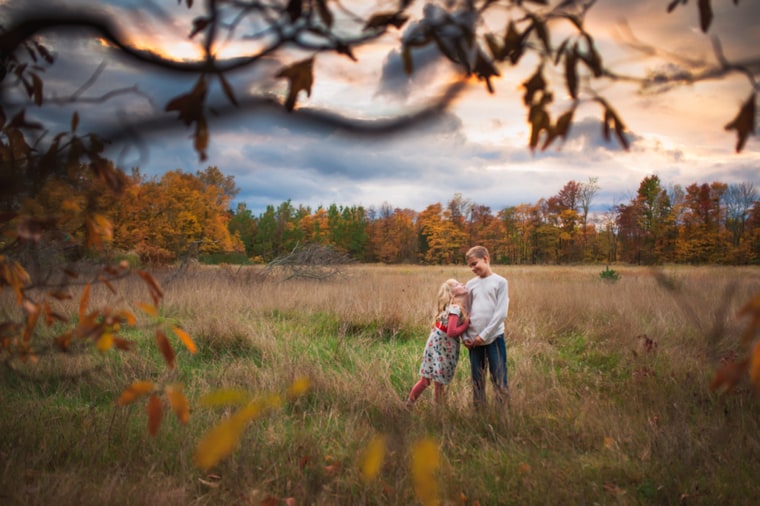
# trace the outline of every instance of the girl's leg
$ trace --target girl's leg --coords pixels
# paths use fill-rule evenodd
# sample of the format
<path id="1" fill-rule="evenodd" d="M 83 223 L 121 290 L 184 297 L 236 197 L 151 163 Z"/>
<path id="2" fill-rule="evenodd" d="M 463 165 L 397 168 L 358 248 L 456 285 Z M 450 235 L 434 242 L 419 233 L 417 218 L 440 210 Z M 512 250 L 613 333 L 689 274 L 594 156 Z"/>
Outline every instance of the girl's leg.
<path id="1" fill-rule="evenodd" d="M 436 403 L 441 404 L 445 403 L 445 385 L 441 383 L 434 382 L 434 399 Z"/>
<path id="2" fill-rule="evenodd" d="M 422 393 L 430 384 L 431 380 L 428 378 L 421 377 L 419 381 L 414 385 L 409 395 L 407 403 L 412 403 L 416 401 Z"/>

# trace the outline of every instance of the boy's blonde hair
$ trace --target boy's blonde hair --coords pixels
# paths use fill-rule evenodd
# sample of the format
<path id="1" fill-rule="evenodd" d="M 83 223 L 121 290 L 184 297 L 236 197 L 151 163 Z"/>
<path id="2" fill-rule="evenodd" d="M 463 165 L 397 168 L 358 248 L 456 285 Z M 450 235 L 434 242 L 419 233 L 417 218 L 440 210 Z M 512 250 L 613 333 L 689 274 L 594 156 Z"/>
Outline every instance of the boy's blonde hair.
<path id="1" fill-rule="evenodd" d="M 465 256 L 465 260 L 472 258 L 470 257 L 475 257 L 481 259 L 486 258 L 490 258 L 490 256 L 487 248 L 483 246 L 478 245 L 474 246 L 468 250 Z"/>

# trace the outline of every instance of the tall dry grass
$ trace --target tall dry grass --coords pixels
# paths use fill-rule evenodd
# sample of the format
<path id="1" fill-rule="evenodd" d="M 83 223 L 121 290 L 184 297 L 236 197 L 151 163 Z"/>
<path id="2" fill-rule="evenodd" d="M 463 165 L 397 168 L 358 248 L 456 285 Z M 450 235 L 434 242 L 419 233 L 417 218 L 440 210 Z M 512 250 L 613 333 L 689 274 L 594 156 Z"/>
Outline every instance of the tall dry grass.
<path id="1" fill-rule="evenodd" d="M 0 392 L 3 415 L 0 421 L 0 501 L 15 504 L 258 504 L 268 498 L 295 498 L 297 504 L 413 504 L 415 500 L 409 474 L 408 451 L 414 440 L 432 436 L 438 443 L 444 463 L 439 471 L 443 500 L 450 504 L 719 504 L 749 504 L 760 486 L 759 402 L 744 383 L 736 393 L 720 396 L 707 388 L 717 362 L 737 354 L 740 335 L 748 322 L 737 318 L 737 310 L 760 290 L 760 270 L 753 268 L 694 267 L 641 268 L 615 267 L 622 277 L 616 284 L 600 281 L 600 267 L 494 267 L 509 280 L 510 295 L 507 340 L 511 400 L 509 408 L 472 412 L 466 351 L 443 408 L 434 407 L 430 392 L 409 412 L 401 402 L 414 382 L 434 308 L 437 286 L 450 276 L 466 281 L 471 275 L 465 267 L 374 266 L 349 266 L 341 277 L 322 282 L 266 277 L 259 268 L 199 268 L 183 273 L 155 273 L 167 291 L 159 322 L 182 325 L 200 346 L 194 357 L 177 346 L 179 367 L 167 372 L 146 328 L 129 336 L 138 343 L 134 354 L 47 356 L 36 365 L 4 370 Z M 183 382 L 192 401 L 212 389 L 233 388 L 255 393 L 281 392 L 299 375 L 311 377 L 312 391 L 280 411 L 252 424 L 236 452 L 208 474 L 192 466 L 194 443 L 226 413 L 195 408 L 186 428 L 167 416 L 157 438 L 148 437 L 143 407 L 116 408 L 113 401 L 124 386 L 137 379 Z M 365 485 L 360 479 L 357 459 L 371 435 L 386 434 L 389 454 L 379 480 Z M 118 285 L 120 304 L 149 299 L 146 287 L 137 281 Z M 93 291 L 91 305 L 115 303 L 106 289 Z"/>

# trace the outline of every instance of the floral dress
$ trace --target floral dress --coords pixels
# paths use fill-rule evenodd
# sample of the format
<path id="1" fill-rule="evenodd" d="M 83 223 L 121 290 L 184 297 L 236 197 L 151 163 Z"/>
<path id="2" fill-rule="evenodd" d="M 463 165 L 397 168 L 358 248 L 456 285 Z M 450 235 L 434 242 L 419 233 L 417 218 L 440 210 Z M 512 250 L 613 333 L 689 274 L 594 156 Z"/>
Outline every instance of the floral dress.
<path id="1" fill-rule="evenodd" d="M 451 382 L 455 373 L 460 351 L 460 344 L 459 335 L 467 328 L 464 326 L 453 338 L 446 334 L 449 315 L 456 315 L 461 325 L 462 311 L 459 305 L 451 304 L 440 313 L 435 320 L 435 324 L 427 340 L 424 350 L 419 375 L 445 385 Z"/>

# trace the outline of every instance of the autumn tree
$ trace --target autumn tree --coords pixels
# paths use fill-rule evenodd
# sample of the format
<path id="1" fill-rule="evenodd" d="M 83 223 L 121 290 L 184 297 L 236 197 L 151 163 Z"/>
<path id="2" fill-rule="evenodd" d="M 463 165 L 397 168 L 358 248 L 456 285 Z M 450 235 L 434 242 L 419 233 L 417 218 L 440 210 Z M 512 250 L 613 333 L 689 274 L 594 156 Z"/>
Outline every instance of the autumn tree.
<path id="1" fill-rule="evenodd" d="M 618 224 L 620 236 L 625 245 L 629 261 L 649 265 L 663 262 L 673 247 L 669 231 L 673 221 L 670 199 L 658 176 L 654 175 L 645 178 L 640 185 L 635 198 L 627 205 L 622 203 L 618 208 L 619 217 Z"/>
<path id="2" fill-rule="evenodd" d="M 441 264 L 451 264 L 463 261 L 463 249 L 467 247 L 467 236 L 462 226 L 456 225 L 460 220 L 452 218 L 452 212 L 450 208 L 444 209 L 440 202 L 430 205 L 419 214 L 417 223 L 421 240 L 424 245 L 421 249 L 422 259 L 424 263 Z"/>
<path id="3" fill-rule="evenodd" d="M 721 227 L 722 196 L 728 186 L 724 184 L 714 183 L 710 185 L 706 183 L 699 185 L 695 183 L 685 189 L 682 219 L 678 243 L 679 255 L 682 261 L 693 263 L 706 263 L 722 258 L 727 258 L 725 244 L 726 237 L 725 229 Z"/>
<path id="4" fill-rule="evenodd" d="M 379 209 L 369 208 L 367 215 L 368 220 L 367 227 L 367 249 L 365 255 L 366 261 L 378 261 L 384 263 L 416 263 L 419 249 L 418 235 L 416 227 L 417 213 L 410 209 L 393 208 L 389 203 L 384 203 Z"/>
<path id="5" fill-rule="evenodd" d="M 231 217 L 229 212 L 230 200 L 237 192 L 233 180 L 223 176 L 216 167 L 211 167 L 194 175 L 177 170 L 167 172 L 160 178 L 148 178 L 135 171 L 123 203 L 113 207 L 109 214 L 115 230 L 114 246 L 124 251 L 134 250 L 147 262 L 167 263 L 185 255 L 197 256 L 223 252 L 243 251 L 243 246 L 239 238 L 231 235 L 228 225 Z"/>

